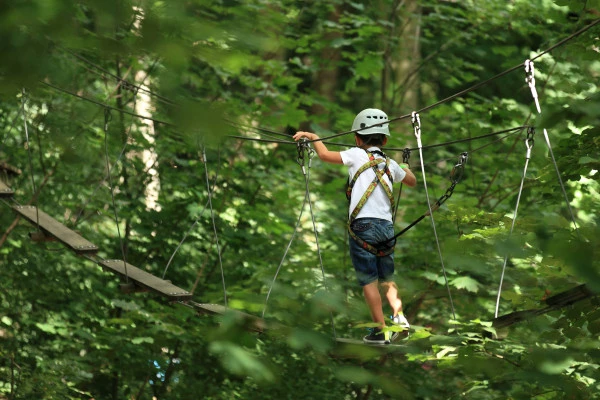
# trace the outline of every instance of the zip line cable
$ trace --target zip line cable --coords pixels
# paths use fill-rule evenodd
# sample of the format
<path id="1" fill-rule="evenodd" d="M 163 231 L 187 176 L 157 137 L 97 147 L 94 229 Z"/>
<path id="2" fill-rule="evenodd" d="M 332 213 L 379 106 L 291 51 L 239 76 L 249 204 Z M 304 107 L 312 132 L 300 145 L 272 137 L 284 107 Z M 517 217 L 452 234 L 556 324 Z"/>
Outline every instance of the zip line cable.
<path id="1" fill-rule="evenodd" d="M 448 97 L 421 109 L 414 112 L 422 113 L 449 101 L 462 96 L 503 76 L 520 68 L 524 64 L 519 64 L 504 71 L 492 77 L 478 83 L 468 88 L 458 92 Z M 587 25 L 574 33 L 563 39 L 554 45 L 532 57 L 531 60 L 535 60 L 561 46 L 600 23 L 600 18 Z M 103 107 L 115 108 L 64 89 L 43 81 L 39 82 L 54 89 L 70 95 L 95 104 Z M 379 124 L 374 124 L 371 126 L 367 127 L 335 134 L 325 137 L 313 140 L 314 141 L 322 141 L 357 132 Z M 131 115 L 143 119 L 151 120 L 155 122 L 169 126 L 176 126 L 174 124 L 122 110 L 118 110 Z M 403 119 L 410 118 L 412 114 L 408 114 L 389 119 L 387 123 Z M 121 82 L 125 82 L 132 87 L 137 87 L 122 78 L 113 76 Z M 294 143 L 282 141 L 281 143 Z M 257 139 L 253 139 L 259 141 L 264 141 Z M 279 135 L 286 135 L 281 133 Z"/>
<path id="2" fill-rule="evenodd" d="M 432 109 L 449 101 L 462 96 L 481 87 L 522 67 L 524 63 L 520 63 L 492 77 L 477 83 L 468 88 L 458 92 L 439 101 L 415 111 L 415 112 L 419 114 Z M 598 19 L 558 42 L 554 45 L 532 57 L 531 60 L 535 60 L 561 46 L 600 23 L 600 19 Z M 317 139 L 312 140 L 309 142 L 318 141 L 323 141 L 353 133 L 376 126 L 381 124 L 374 124 L 370 126 L 358 129 L 343 132 Z M 388 119 L 387 123 L 412 117 L 412 114 L 406 114 L 401 116 Z"/>
<path id="3" fill-rule="evenodd" d="M 115 107 L 80 95 L 54 85 L 44 81 L 39 81 L 44 85 L 56 90 L 72 96 L 99 106 L 105 108 L 123 113 L 137 118 L 151 121 L 158 124 L 162 124 L 168 126 L 175 127 L 175 124 L 168 122 L 156 119 L 151 117 L 145 116 Z"/>
<path id="4" fill-rule="evenodd" d="M 138 85 L 134 84 L 115 74 L 95 63 L 80 55 L 70 50 L 61 47 L 61 50 L 71 55 L 81 61 L 95 68 L 113 78 L 119 82 L 124 88 L 128 90 L 131 88 L 135 89 L 137 92 L 141 91 L 146 93 L 151 96 L 155 97 L 165 103 L 171 105 L 177 105 L 177 104 L 165 97 L 149 90 L 143 87 L 143 85 Z"/>

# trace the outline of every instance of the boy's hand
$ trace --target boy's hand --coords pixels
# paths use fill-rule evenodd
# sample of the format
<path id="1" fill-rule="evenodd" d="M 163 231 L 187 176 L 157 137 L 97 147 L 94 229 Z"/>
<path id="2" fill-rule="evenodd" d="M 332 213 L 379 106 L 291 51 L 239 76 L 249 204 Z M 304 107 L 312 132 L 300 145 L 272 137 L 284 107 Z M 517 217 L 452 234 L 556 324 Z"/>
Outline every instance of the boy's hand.
<path id="1" fill-rule="evenodd" d="M 318 136 L 315 134 L 310 132 L 298 131 L 293 137 L 294 140 L 297 141 L 301 139 L 302 138 L 306 138 L 309 140 L 313 140 L 318 139 Z"/>

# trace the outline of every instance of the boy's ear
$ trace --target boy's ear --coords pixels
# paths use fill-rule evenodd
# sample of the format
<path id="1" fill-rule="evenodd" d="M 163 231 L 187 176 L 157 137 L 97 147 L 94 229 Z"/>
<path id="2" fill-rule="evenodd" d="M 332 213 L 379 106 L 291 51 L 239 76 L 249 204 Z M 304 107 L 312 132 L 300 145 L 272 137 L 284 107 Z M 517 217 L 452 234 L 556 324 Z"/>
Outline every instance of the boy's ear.
<path id="1" fill-rule="evenodd" d="M 388 138 L 387 136 L 384 136 L 382 144 L 384 146 L 387 144 Z"/>
<path id="2" fill-rule="evenodd" d="M 363 143 L 361 138 L 360 138 L 358 134 L 355 134 L 355 142 L 358 147 L 362 146 Z"/>

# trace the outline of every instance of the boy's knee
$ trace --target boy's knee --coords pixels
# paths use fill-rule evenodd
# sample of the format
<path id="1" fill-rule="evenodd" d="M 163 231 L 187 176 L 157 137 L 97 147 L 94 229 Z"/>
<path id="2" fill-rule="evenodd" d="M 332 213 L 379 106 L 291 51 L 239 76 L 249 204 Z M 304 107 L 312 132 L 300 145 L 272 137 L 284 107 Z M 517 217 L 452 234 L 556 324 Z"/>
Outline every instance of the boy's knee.
<path id="1" fill-rule="evenodd" d="M 397 287 L 394 281 L 383 281 L 379 283 L 384 289 L 395 288 Z"/>

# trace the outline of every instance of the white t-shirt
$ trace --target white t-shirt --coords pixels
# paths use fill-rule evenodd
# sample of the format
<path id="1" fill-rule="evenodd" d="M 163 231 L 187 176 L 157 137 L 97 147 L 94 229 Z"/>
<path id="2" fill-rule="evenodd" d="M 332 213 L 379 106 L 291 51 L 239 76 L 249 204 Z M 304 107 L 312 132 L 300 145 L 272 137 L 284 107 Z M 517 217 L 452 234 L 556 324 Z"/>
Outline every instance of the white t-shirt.
<path id="1" fill-rule="evenodd" d="M 379 182 L 359 213 L 355 218 L 377 218 L 392 221 L 392 213 L 389 198 Z M 352 180 L 357 170 L 370 160 L 367 154 L 362 148 L 355 147 L 348 150 L 340 152 L 343 163 L 348 167 L 349 179 Z M 351 198 L 349 210 L 350 215 L 375 177 L 375 173 L 372 168 L 368 168 L 359 176 L 353 188 Z M 396 161 L 390 158 L 389 168 L 394 182 L 400 182 L 406 177 L 406 172 L 400 167 Z M 392 185 L 387 174 L 383 174 L 383 179 L 390 189 L 392 189 Z M 374 154 L 376 159 L 381 158 L 382 162 L 377 166 L 382 170 L 385 166 L 385 162 L 380 155 Z M 377 147 L 370 147 L 368 151 L 382 151 Z"/>

